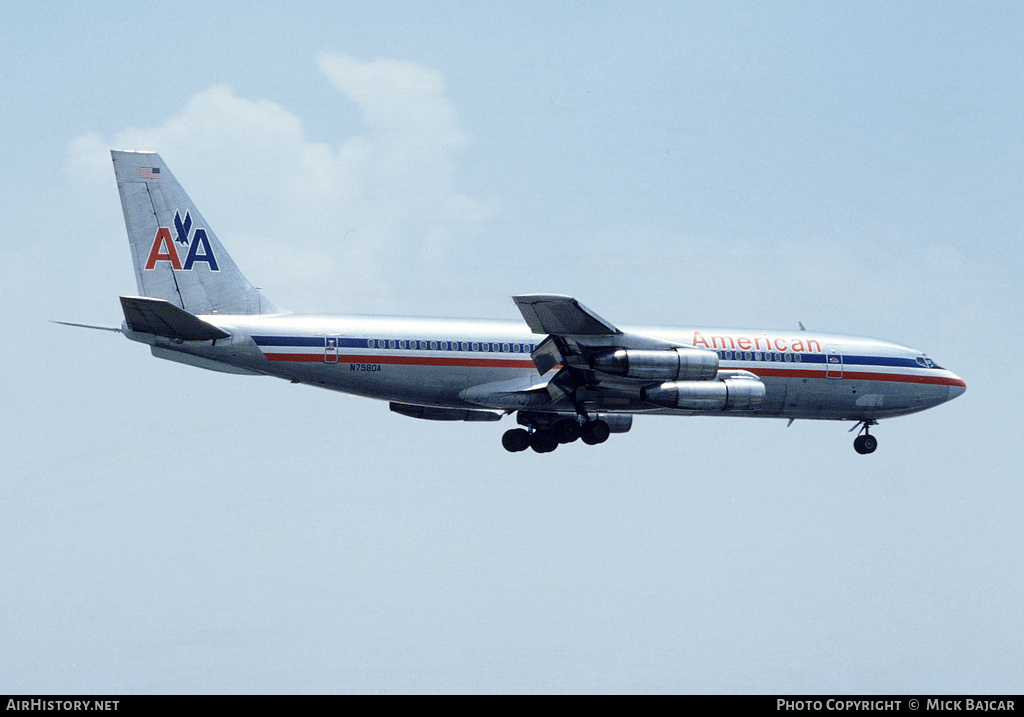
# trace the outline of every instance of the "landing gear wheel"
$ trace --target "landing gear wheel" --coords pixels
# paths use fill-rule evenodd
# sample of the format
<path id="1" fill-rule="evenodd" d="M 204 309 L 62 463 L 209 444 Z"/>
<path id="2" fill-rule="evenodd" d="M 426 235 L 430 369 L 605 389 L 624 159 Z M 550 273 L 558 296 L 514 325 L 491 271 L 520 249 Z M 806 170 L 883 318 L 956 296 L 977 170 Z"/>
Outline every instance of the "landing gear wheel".
<path id="1" fill-rule="evenodd" d="M 546 453 L 554 451 L 559 444 L 557 439 L 552 431 L 546 430 L 542 430 L 534 432 L 530 438 L 530 446 L 536 453 Z"/>
<path id="2" fill-rule="evenodd" d="M 877 447 L 877 439 L 873 436 L 869 434 L 864 434 L 857 437 L 854 442 L 854 447 L 858 454 L 869 454 L 875 451 Z"/>
<path id="3" fill-rule="evenodd" d="M 603 442 L 607 440 L 610 434 L 610 429 L 607 423 L 602 420 L 599 419 L 586 422 L 582 427 L 581 434 L 582 440 L 589 445 L 595 445 Z"/>
<path id="4" fill-rule="evenodd" d="M 520 428 L 512 429 L 505 432 L 502 437 L 502 444 L 504 448 L 510 452 L 518 452 L 526 450 L 530 445 L 530 435 L 527 430 Z"/>
<path id="5" fill-rule="evenodd" d="M 572 442 L 578 439 L 581 434 L 581 425 L 575 420 L 571 418 L 564 418 L 556 422 L 552 427 L 552 431 L 558 442 L 563 444 Z"/>

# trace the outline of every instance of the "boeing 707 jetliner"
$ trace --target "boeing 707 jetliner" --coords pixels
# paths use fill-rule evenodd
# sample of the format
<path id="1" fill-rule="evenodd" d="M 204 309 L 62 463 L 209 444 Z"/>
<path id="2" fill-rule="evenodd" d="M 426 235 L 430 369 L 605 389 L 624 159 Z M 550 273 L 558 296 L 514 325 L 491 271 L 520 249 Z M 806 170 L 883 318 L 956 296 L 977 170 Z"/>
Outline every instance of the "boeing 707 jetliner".
<path id="1" fill-rule="evenodd" d="M 294 314 L 277 307 L 246 279 L 158 154 L 147 152 L 111 151 L 140 296 L 120 298 L 125 318 L 120 330 L 129 339 L 150 345 L 154 356 L 227 373 L 270 376 L 390 402 L 392 412 L 429 420 L 494 421 L 514 412 L 519 426 L 505 432 L 501 441 L 507 450 L 547 452 L 579 438 L 592 445 L 630 429 L 634 414 L 735 416 L 854 421 L 859 431 L 853 447 L 860 453 L 873 453 L 878 442 L 869 430 L 878 420 L 918 412 L 951 400 L 966 391 L 964 381 L 916 350 L 887 341 L 806 331 L 702 328 L 623 328 L 608 322 L 570 296 L 526 295 L 513 297 L 525 322 Z"/>

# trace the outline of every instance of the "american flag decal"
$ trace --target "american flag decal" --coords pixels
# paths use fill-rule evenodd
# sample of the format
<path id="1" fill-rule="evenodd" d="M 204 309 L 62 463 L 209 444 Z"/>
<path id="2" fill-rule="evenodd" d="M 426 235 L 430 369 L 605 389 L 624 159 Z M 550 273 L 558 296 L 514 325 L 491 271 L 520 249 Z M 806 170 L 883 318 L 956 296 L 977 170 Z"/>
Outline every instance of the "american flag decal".
<path id="1" fill-rule="evenodd" d="M 145 179 L 160 179 L 160 168 L 152 167 L 140 167 L 140 178 Z"/>

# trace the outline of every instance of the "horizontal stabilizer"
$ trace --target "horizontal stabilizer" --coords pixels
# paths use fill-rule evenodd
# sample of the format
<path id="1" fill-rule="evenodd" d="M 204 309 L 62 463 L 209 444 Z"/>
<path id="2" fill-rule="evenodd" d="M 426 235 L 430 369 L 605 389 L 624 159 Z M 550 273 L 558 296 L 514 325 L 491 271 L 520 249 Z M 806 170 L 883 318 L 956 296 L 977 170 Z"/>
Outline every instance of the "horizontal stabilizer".
<path id="1" fill-rule="evenodd" d="M 198 341 L 219 339 L 229 337 L 229 333 L 205 321 L 165 300 L 145 297 L 122 297 L 120 299 L 128 328 L 134 332 L 151 334 L 184 341 Z"/>
<path id="2" fill-rule="evenodd" d="M 561 335 L 598 335 L 621 334 L 620 330 L 606 321 L 571 297 L 560 295 L 523 295 L 512 297 L 533 333 Z"/>
<path id="3" fill-rule="evenodd" d="M 109 327 L 92 325 L 52 320 L 51 323 L 69 326 L 107 331 L 120 333 L 121 329 L 118 327 Z"/>

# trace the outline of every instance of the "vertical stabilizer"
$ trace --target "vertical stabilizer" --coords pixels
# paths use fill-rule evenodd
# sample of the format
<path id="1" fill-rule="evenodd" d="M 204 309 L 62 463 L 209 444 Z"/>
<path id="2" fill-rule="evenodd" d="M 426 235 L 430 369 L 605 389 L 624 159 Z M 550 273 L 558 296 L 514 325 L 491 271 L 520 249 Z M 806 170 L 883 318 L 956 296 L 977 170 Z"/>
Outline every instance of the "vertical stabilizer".
<path id="1" fill-rule="evenodd" d="M 280 313 L 280 309 L 267 300 L 242 274 L 193 203 L 157 153 L 112 150 L 112 157 L 140 295 L 165 300 L 193 314 L 257 314 Z"/>

